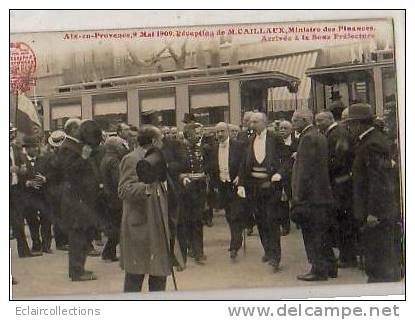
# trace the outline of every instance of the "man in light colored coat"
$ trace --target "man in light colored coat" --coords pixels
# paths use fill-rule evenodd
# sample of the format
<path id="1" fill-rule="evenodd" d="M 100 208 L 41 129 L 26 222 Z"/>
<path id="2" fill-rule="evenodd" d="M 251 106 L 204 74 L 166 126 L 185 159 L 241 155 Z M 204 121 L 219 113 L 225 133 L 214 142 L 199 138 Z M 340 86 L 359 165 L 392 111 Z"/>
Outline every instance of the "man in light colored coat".
<path id="1" fill-rule="evenodd" d="M 160 130 L 150 125 L 139 128 L 137 140 L 140 147 L 122 158 L 120 166 L 120 180 L 118 190 L 118 194 L 123 203 L 120 243 L 121 254 L 120 259 L 121 267 L 125 272 L 124 292 L 136 292 L 141 290 L 145 274 L 149 274 L 149 291 L 165 291 L 167 276 L 171 273 L 171 268 L 167 243 L 169 230 L 168 226 L 167 195 L 166 184 L 159 181 L 149 184 L 141 182 L 136 172 L 137 163 L 145 157 L 147 151 L 153 147 L 161 147 L 162 134 Z"/>

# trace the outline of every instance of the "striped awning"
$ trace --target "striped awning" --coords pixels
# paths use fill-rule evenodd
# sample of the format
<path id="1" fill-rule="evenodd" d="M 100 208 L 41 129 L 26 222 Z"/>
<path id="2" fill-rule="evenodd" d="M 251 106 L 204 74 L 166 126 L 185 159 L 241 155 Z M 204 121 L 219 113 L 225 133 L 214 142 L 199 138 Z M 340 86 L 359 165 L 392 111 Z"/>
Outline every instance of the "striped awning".
<path id="1" fill-rule="evenodd" d="M 289 55 L 277 56 L 268 58 L 258 59 L 244 63 L 243 64 L 260 68 L 266 71 L 277 71 L 300 78 L 301 81 L 297 93 L 290 93 L 286 87 L 282 87 L 270 88 L 268 91 L 268 111 L 295 110 L 296 108 L 296 96 L 297 98 L 297 109 L 308 108 L 308 104 L 311 88 L 311 79 L 306 74 L 307 69 L 315 66 L 318 56 L 319 50 L 316 50 L 299 53 L 294 53 Z"/>

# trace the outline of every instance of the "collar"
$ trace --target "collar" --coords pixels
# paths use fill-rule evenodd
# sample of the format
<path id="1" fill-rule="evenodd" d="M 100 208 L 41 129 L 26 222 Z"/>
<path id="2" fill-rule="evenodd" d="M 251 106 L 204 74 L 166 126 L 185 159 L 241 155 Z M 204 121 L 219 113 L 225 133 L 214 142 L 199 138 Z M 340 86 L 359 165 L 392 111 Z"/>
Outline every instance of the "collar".
<path id="1" fill-rule="evenodd" d="M 299 138 L 300 137 L 309 129 L 313 127 L 313 125 L 311 124 L 307 126 L 301 131 L 301 133 L 299 134 Z"/>
<path id="2" fill-rule="evenodd" d="M 31 161 L 35 161 L 36 159 L 36 157 L 32 157 L 28 155 L 30 154 L 26 154 L 28 160 Z"/>
<path id="3" fill-rule="evenodd" d="M 287 145 L 291 145 L 292 141 L 292 137 L 291 134 L 286 138 L 284 139 L 284 143 Z"/>
<path id="4" fill-rule="evenodd" d="M 328 134 L 331 130 L 337 126 L 338 126 L 338 123 L 336 122 L 332 123 L 326 130 L 326 134 Z"/>
<path id="5" fill-rule="evenodd" d="M 78 139 L 73 137 L 74 136 L 66 135 L 66 138 L 73 141 L 77 143 L 80 143 L 80 139 L 79 141 Z"/>
<path id="6" fill-rule="evenodd" d="M 256 137 L 260 137 L 258 138 L 263 139 L 265 138 L 267 133 L 267 129 L 266 128 L 259 134 L 260 135 L 256 134 Z"/>
<path id="7" fill-rule="evenodd" d="M 359 136 L 359 140 L 362 140 L 366 135 L 375 130 L 375 127 L 371 126 L 373 127 L 371 127 L 365 131 L 361 134 Z"/>

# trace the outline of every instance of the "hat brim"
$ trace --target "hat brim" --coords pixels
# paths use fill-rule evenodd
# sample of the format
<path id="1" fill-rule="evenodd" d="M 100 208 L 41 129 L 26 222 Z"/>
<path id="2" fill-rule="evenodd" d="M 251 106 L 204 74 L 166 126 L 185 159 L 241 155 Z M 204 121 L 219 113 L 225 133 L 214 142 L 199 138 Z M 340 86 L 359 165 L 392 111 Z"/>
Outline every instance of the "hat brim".
<path id="1" fill-rule="evenodd" d="M 49 145 L 51 145 L 53 147 L 60 147 L 63 143 L 65 140 L 65 138 L 63 139 L 59 142 L 57 142 L 53 141 L 52 137 L 49 137 L 48 140 Z"/>

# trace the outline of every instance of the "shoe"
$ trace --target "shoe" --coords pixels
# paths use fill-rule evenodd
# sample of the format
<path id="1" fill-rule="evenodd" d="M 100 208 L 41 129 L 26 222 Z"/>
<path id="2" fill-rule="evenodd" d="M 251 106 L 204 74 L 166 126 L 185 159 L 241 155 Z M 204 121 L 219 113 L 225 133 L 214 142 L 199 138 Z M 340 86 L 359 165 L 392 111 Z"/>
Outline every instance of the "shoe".
<path id="1" fill-rule="evenodd" d="M 352 261 L 340 261 L 338 264 L 338 268 L 354 268 L 358 266 L 358 264 L 356 260 Z"/>
<path id="2" fill-rule="evenodd" d="M 59 245 L 61 246 L 56 246 L 56 250 L 67 251 L 69 250 L 69 245 Z"/>
<path id="3" fill-rule="evenodd" d="M 204 261 L 208 260 L 207 259 L 206 255 L 201 255 L 203 256 L 195 257 L 195 262 L 198 264 L 204 265 Z"/>
<path id="4" fill-rule="evenodd" d="M 269 261 L 270 260 L 269 257 L 268 258 L 265 254 L 261 259 L 262 262 L 265 263 Z"/>
<path id="5" fill-rule="evenodd" d="M 337 278 L 338 276 L 338 272 L 337 268 L 335 269 L 334 269 L 328 272 L 328 277 L 331 278 Z"/>
<path id="6" fill-rule="evenodd" d="M 102 257 L 102 260 L 106 262 L 115 262 L 119 261 L 119 258 L 117 257 Z"/>
<path id="7" fill-rule="evenodd" d="M 328 277 L 326 276 L 316 274 L 312 273 L 308 273 L 303 275 L 298 275 L 297 278 L 298 280 L 305 281 L 324 281 L 328 280 Z"/>
<path id="8" fill-rule="evenodd" d="M 54 252 L 50 249 L 43 249 L 42 252 L 48 254 L 53 254 Z"/>
<path id="9" fill-rule="evenodd" d="M 88 252 L 88 256 L 96 257 L 101 255 L 101 254 L 98 250 L 94 249 L 92 249 Z"/>
<path id="10" fill-rule="evenodd" d="M 85 273 L 81 275 L 73 275 L 71 278 L 72 281 L 87 281 L 96 280 L 98 279 L 96 275 L 93 273 Z"/>
<path id="11" fill-rule="evenodd" d="M 211 221 L 207 221 L 206 224 L 206 226 L 210 228 L 211 227 L 213 226 L 213 222 Z"/>
<path id="12" fill-rule="evenodd" d="M 269 260 L 268 264 L 273 267 L 273 271 L 275 272 L 279 271 L 279 267 L 280 263 L 276 260 L 278 259 L 272 259 L 270 260 Z"/>
<path id="13" fill-rule="evenodd" d="M 25 254 L 22 256 L 21 256 L 22 258 L 35 257 L 41 256 L 43 255 L 42 252 L 38 251 L 31 251 L 33 252 L 29 252 Z"/>
<path id="14" fill-rule="evenodd" d="M 237 251 L 235 250 L 230 250 L 230 258 L 233 260 L 235 260 L 237 256 Z"/>
<path id="15" fill-rule="evenodd" d="M 176 269 L 177 272 L 181 272 L 185 270 L 186 268 L 185 264 L 184 266 L 177 266 Z"/>

